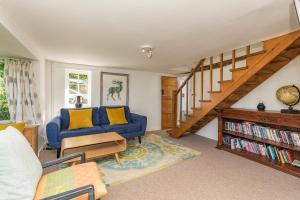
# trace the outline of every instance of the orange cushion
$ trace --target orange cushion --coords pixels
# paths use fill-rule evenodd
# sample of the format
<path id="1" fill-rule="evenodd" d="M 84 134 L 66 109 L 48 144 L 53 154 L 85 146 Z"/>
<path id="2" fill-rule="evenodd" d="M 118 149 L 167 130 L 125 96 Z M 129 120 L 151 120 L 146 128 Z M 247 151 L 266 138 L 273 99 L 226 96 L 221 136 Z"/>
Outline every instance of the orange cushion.
<path id="1" fill-rule="evenodd" d="M 87 162 L 89 163 L 80 164 L 71 166 L 42 176 L 37 187 L 35 196 L 34 200 L 37 200 L 51 196 L 74 189 L 88 185 L 94 185 L 95 199 L 99 199 L 108 193 L 107 192 L 105 185 L 102 180 L 99 170 L 95 162 Z M 78 200 L 84 200 L 88 199 L 88 195 L 86 194 L 74 199 Z"/>

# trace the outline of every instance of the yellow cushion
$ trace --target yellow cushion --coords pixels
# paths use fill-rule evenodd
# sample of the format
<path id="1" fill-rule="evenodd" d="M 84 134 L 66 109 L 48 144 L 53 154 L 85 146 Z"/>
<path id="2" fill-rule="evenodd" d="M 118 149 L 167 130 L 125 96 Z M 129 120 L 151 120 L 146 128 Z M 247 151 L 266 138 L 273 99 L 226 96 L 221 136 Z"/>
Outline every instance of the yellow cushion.
<path id="1" fill-rule="evenodd" d="M 22 133 L 23 133 L 25 126 L 25 122 L 16 122 L 18 123 L 6 124 L 0 124 L 0 131 L 5 129 L 9 126 L 11 126 L 17 129 Z"/>
<path id="2" fill-rule="evenodd" d="M 126 120 L 124 107 L 120 107 L 122 108 L 107 108 L 106 111 L 108 116 L 109 122 L 110 120 L 110 125 L 125 124 L 126 124 L 129 122 Z"/>
<path id="3" fill-rule="evenodd" d="M 70 130 L 82 128 L 89 128 L 93 127 L 92 120 L 92 109 L 82 109 L 80 110 L 69 110 L 70 122 L 69 127 L 68 129 Z"/>

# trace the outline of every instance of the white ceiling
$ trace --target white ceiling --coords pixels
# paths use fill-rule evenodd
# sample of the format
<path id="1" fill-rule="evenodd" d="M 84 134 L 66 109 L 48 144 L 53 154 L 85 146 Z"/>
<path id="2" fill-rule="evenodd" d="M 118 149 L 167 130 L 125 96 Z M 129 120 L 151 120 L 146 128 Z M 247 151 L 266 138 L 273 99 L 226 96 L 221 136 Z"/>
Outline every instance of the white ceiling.
<path id="1" fill-rule="evenodd" d="M 178 0 L 65 0 L 0 0 L 1 14 L 6 16 L 23 33 L 17 33 L 25 35 L 46 59 L 65 62 L 110 67 L 121 67 L 152 71 L 171 72 L 173 67 L 177 73 L 180 67 L 192 66 L 202 57 L 216 54 L 233 48 L 242 46 L 298 29 L 298 24 L 293 5 L 291 0 Z M 152 59 L 148 60 L 141 56 L 139 48 L 145 44 L 151 44 L 155 49 Z"/>
<path id="2" fill-rule="evenodd" d="M 5 57 L 14 57 L 31 58 L 35 58 L 33 54 L 20 42 L 4 27 L 0 24 L 0 56 Z"/>

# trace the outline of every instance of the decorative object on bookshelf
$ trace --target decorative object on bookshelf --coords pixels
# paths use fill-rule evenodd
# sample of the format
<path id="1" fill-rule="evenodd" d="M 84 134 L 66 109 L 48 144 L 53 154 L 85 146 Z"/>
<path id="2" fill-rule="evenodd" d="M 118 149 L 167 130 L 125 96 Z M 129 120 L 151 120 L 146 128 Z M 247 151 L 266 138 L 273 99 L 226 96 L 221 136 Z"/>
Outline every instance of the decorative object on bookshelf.
<path id="1" fill-rule="evenodd" d="M 218 120 L 218 148 L 246 158 L 271 167 L 273 168 L 295 176 L 300 177 L 300 168 L 296 167 L 295 163 L 298 163 L 300 159 L 300 115 L 294 115 L 277 112 L 258 112 L 254 110 L 238 109 L 225 109 L 219 111 Z"/>
<path id="2" fill-rule="evenodd" d="M 258 111 L 265 111 L 265 107 L 266 108 L 263 102 L 260 102 L 257 106 Z"/>
<path id="3" fill-rule="evenodd" d="M 300 160 L 294 160 L 292 163 L 293 166 L 300 167 Z"/>
<path id="4" fill-rule="evenodd" d="M 280 87 L 276 92 L 276 96 L 278 100 L 289 107 L 288 109 L 282 109 L 281 112 L 283 113 L 300 114 L 300 110 L 296 110 L 292 107 L 299 103 L 300 97 L 300 93 L 299 88 L 294 85 L 285 85 L 287 86 Z"/>

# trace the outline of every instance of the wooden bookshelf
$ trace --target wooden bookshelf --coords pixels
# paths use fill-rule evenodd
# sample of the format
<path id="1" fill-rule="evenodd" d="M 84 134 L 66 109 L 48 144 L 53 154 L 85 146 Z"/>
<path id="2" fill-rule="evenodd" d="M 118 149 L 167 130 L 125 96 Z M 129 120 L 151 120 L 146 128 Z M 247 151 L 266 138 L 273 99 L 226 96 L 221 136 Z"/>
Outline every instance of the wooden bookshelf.
<path id="1" fill-rule="evenodd" d="M 253 122 L 259 125 L 267 127 L 275 128 L 280 130 L 289 131 L 295 131 L 300 132 L 300 114 L 289 114 L 277 112 L 273 111 L 261 112 L 255 110 L 239 109 L 225 109 L 223 110 L 219 110 L 218 121 L 218 143 L 217 148 L 243 157 L 257 162 L 281 171 L 295 176 L 300 177 L 300 168 L 292 166 L 293 165 L 287 163 L 283 164 L 277 161 L 275 161 L 264 156 L 249 152 L 243 151 L 236 149 L 231 149 L 230 146 L 224 144 L 223 139 L 224 135 L 228 135 L 233 137 L 240 138 L 262 144 L 271 145 L 280 149 L 287 149 L 293 154 L 294 158 L 300 160 L 300 147 L 265 139 L 259 137 L 248 135 L 242 133 L 231 131 L 225 130 L 225 121 L 236 122 Z"/>

